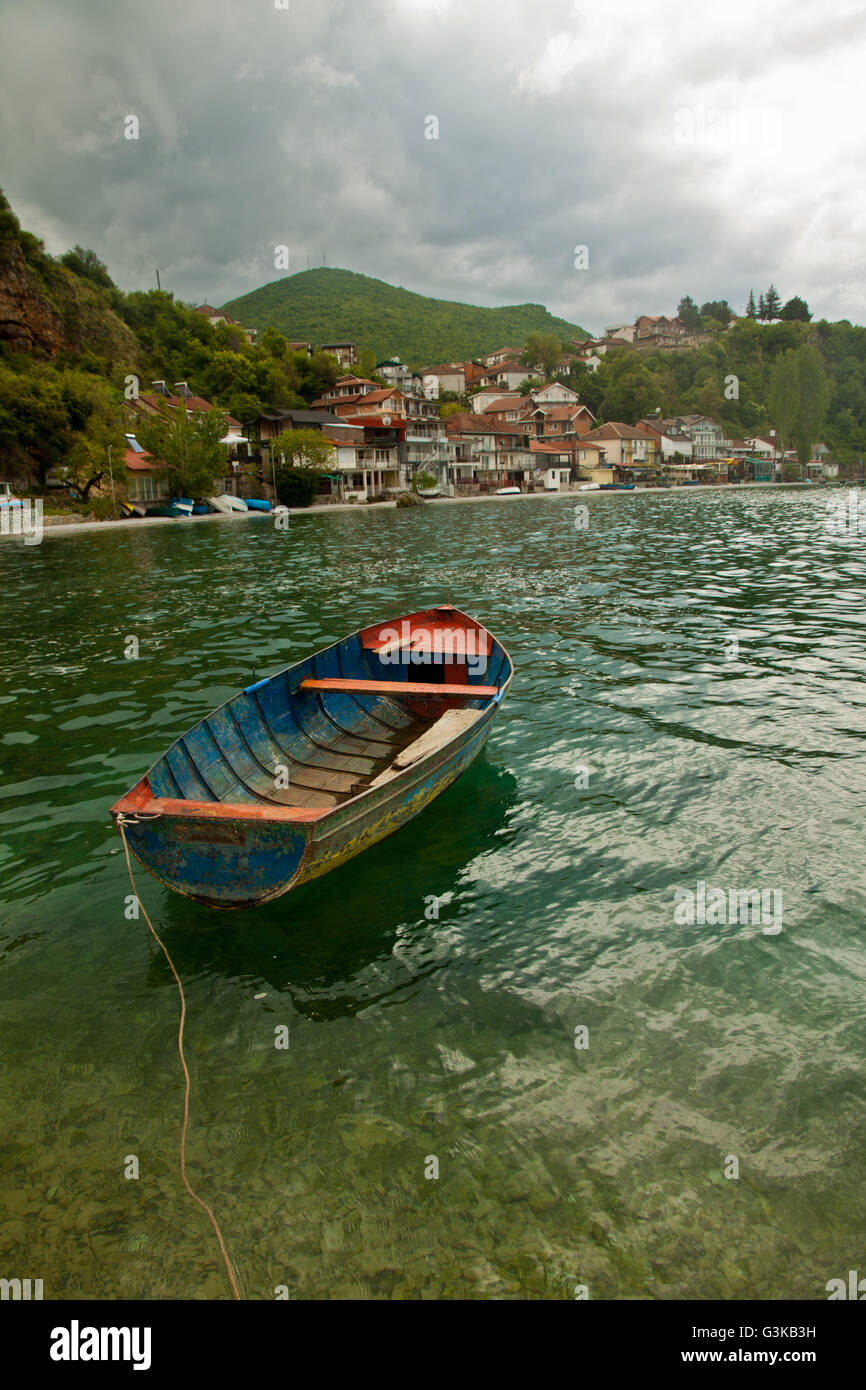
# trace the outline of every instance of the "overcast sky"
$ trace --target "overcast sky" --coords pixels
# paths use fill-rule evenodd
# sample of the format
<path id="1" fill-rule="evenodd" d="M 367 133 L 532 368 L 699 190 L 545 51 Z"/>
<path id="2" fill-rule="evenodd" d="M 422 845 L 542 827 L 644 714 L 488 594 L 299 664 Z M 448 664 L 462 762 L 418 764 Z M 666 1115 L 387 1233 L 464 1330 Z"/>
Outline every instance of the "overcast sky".
<path id="1" fill-rule="evenodd" d="M 123 289 L 155 286 L 154 265 L 180 299 L 218 304 L 277 278 L 273 248 L 288 244 L 293 272 L 323 260 L 427 294 L 489 305 L 537 302 L 595 332 L 641 313 L 671 313 L 684 292 L 699 301 L 726 296 L 736 310 L 774 280 L 783 299 L 799 292 L 818 316 L 866 323 L 866 121 L 863 114 L 866 7 L 851 0 L 583 0 L 286 0 L 196 0 L 0 0 L 0 183 L 22 221 L 57 254 L 76 242 L 96 248 Z M 130 115 L 139 119 L 139 139 L 124 138 Z M 576 269 L 576 247 L 587 247 L 589 267 Z"/>

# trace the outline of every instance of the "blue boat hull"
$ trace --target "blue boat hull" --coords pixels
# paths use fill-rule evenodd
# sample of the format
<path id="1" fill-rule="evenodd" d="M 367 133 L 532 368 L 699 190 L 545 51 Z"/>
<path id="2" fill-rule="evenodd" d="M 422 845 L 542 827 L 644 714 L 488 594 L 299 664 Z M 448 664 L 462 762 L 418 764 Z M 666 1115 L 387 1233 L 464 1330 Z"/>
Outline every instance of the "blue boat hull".
<path id="1" fill-rule="evenodd" d="M 268 902 L 352 859 L 414 818 L 469 767 L 483 748 L 514 672 L 509 656 L 489 632 L 447 605 L 362 631 L 238 695 L 182 737 L 111 810 L 134 854 L 148 871 L 174 891 L 218 909 L 242 909 Z M 447 658 L 393 662 L 376 644 L 385 631 L 435 629 L 438 622 L 473 635 L 488 647 L 482 659 L 469 662 Z M 460 726 L 447 741 L 402 767 L 421 737 L 429 742 L 443 713 Z M 470 691 L 458 696 L 430 696 L 432 675 L 449 690 Z M 301 690 L 303 680 L 325 685 L 355 683 L 357 689 Z M 428 692 L 418 696 L 400 694 L 399 685 Z"/>

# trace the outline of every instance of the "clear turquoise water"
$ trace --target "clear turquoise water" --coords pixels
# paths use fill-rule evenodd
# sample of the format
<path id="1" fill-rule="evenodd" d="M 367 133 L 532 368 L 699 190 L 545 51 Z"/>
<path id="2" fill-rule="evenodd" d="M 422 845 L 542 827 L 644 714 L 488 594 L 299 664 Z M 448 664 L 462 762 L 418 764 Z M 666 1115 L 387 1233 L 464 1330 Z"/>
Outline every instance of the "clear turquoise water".
<path id="1" fill-rule="evenodd" d="M 596 1298 L 824 1298 L 826 1281 L 863 1265 L 866 1017 L 863 846 L 866 629 L 864 537 L 827 534 L 827 489 L 770 489 L 588 497 L 590 530 L 575 531 L 573 497 L 293 518 L 288 535 L 261 521 L 134 529 L 0 545 L 3 620 L 0 710 L 0 1210 L 0 1275 L 43 1278 L 46 1298 L 224 1298 L 230 1294 L 210 1225 L 181 1189 L 177 1158 L 181 1103 L 176 987 L 143 922 L 124 918 L 128 880 L 106 809 L 178 734 L 237 689 L 368 622 L 450 597 L 494 629 L 513 655 L 518 673 L 483 759 L 412 826 L 339 871 L 258 912 L 224 917 L 173 896 L 139 870 L 139 890 L 185 981 L 192 1090 L 190 1179 L 220 1218 L 246 1298 L 270 1298 L 281 1284 L 296 1298 L 570 1298 L 579 1282 Z M 783 891 L 784 929 L 773 937 L 750 925 L 677 925 L 672 895 L 697 884 Z M 126 637 L 139 637 L 140 660 L 124 660 Z M 274 1049 L 279 1024 L 290 1027 L 290 1050 Z M 141 1162 L 138 1182 L 123 1178 L 130 1154 Z M 722 1175 L 728 1154 L 739 1158 L 739 1180 Z M 441 899 L 439 921 L 424 919 L 429 896 Z M 427 1157 L 439 1158 L 439 1181 L 424 1179 Z M 574 1048 L 578 1026 L 589 1027 L 589 1049 Z M 739 636 L 739 660 L 725 659 L 730 636 Z"/>

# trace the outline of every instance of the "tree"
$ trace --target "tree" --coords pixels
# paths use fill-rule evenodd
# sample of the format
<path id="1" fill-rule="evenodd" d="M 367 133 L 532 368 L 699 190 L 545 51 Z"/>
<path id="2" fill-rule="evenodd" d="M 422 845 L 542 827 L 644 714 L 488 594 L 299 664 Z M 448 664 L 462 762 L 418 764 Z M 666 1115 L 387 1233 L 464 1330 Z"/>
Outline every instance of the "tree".
<path id="1" fill-rule="evenodd" d="M 768 317 L 765 298 L 762 292 L 759 297 L 757 316 L 759 320 L 766 321 Z"/>
<path id="2" fill-rule="evenodd" d="M 276 359 L 284 358 L 287 347 L 287 339 L 272 325 L 267 327 L 261 337 L 259 345 L 266 355 Z"/>
<path id="3" fill-rule="evenodd" d="M 689 332 L 697 332 L 701 326 L 701 318 L 699 309 L 691 296 L 687 295 L 681 299 L 677 309 L 677 316 Z"/>
<path id="4" fill-rule="evenodd" d="M 115 288 L 106 266 L 93 250 L 76 245 L 71 250 L 66 252 L 61 258 L 61 263 L 80 277 L 86 279 L 103 288 Z"/>
<path id="5" fill-rule="evenodd" d="M 794 296 L 785 303 L 778 316 L 782 321 L 799 321 L 808 322 L 812 320 L 812 315 L 806 302 L 800 296 Z"/>
<path id="6" fill-rule="evenodd" d="M 768 404 L 776 429 L 782 453 L 787 448 L 796 427 L 798 404 L 798 376 L 794 350 L 790 349 L 777 358 L 771 371 L 768 390 Z"/>
<path id="7" fill-rule="evenodd" d="M 275 470 L 277 500 L 280 504 L 290 507 L 309 507 L 317 495 L 321 473 L 309 468 L 298 468 L 282 467 Z"/>
<path id="8" fill-rule="evenodd" d="M 528 395 L 533 391 L 543 389 L 545 383 L 542 379 L 536 376 L 529 376 L 522 381 L 517 388 L 520 395 Z"/>
<path id="9" fill-rule="evenodd" d="M 561 359 L 562 347 L 556 333 L 533 332 L 528 335 L 521 359 L 524 364 L 532 368 L 541 369 L 545 380 L 550 380 Z"/>
<path id="10" fill-rule="evenodd" d="M 221 442 L 227 431 L 225 416 L 218 410 L 188 413 L 185 409 L 162 406 L 159 416 L 150 418 L 137 428 L 136 437 L 146 452 L 165 464 L 167 481 L 172 495 L 200 499 L 212 493 L 217 479 L 228 470 L 229 450 Z"/>
<path id="11" fill-rule="evenodd" d="M 377 361 L 376 354 L 370 349 L 362 349 L 359 354 L 359 360 L 355 372 L 361 378 L 377 381 L 385 381 L 376 373 Z"/>
<path id="12" fill-rule="evenodd" d="M 771 321 L 779 318 L 781 309 L 781 301 L 777 291 L 775 285 L 771 284 L 766 295 L 765 302 L 766 318 Z"/>
<path id="13" fill-rule="evenodd" d="M 626 357 L 624 369 L 616 373 L 615 379 L 610 381 L 601 402 L 601 413 L 605 420 L 615 420 L 631 423 L 646 416 L 659 404 L 658 397 L 659 393 L 653 373 L 642 363 Z"/>
<path id="14" fill-rule="evenodd" d="M 336 448 L 323 434 L 314 429 L 287 430 L 271 441 L 269 447 L 272 458 L 279 459 L 290 469 L 304 469 L 325 472 L 334 467 Z"/>
<path id="15" fill-rule="evenodd" d="M 745 313 L 747 317 L 754 320 L 758 317 L 758 313 L 755 301 L 753 289 L 750 289 L 749 299 L 747 304 Z"/>
<path id="16" fill-rule="evenodd" d="M 824 427 L 829 401 L 829 387 L 822 357 L 818 349 L 811 344 L 803 344 L 796 352 L 798 375 L 798 412 L 794 438 L 800 463 L 806 463 L 812 456 L 812 449 L 819 440 Z"/>
<path id="17" fill-rule="evenodd" d="M 727 300 L 710 301 L 702 305 L 700 312 L 702 318 L 707 317 L 716 321 L 726 328 L 732 319 L 732 311 L 727 301 Z"/>
<path id="18" fill-rule="evenodd" d="M 796 445 L 800 462 L 805 463 L 811 455 L 811 449 L 822 433 L 829 401 L 829 388 L 825 367 L 819 350 L 811 344 L 804 344 L 797 348 L 788 350 L 776 358 L 770 377 L 768 403 L 783 453 L 792 442 Z"/>
<path id="19" fill-rule="evenodd" d="M 76 492 L 82 503 L 88 503 L 93 488 L 105 488 L 113 472 L 115 481 L 123 481 L 125 476 L 124 455 L 126 443 L 122 426 L 122 407 L 114 399 L 106 382 L 78 373 L 76 383 L 79 405 L 88 412 L 80 428 L 73 436 L 64 461 L 57 470 L 62 479 Z M 109 448 L 114 452 L 113 467 L 109 466 Z"/>

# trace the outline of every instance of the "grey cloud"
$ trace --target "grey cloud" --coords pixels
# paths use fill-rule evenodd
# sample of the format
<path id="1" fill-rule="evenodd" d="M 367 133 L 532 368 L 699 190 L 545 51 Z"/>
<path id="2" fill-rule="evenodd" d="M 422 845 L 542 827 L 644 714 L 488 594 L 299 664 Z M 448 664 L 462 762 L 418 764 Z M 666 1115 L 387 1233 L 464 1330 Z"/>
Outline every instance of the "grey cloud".
<path id="1" fill-rule="evenodd" d="M 804 293 L 818 312 L 863 319 L 864 291 L 853 266 L 839 265 L 839 247 L 863 215 L 857 171 L 839 165 L 832 237 L 804 245 L 801 230 L 813 214 L 809 188 L 796 180 L 798 149 L 784 142 L 744 203 L 723 191 L 732 158 L 723 150 L 677 151 L 670 136 L 676 106 L 711 97 L 730 67 L 732 94 L 761 61 L 765 76 L 799 62 L 805 81 L 821 45 L 855 44 L 862 33 L 858 14 L 847 11 L 816 30 L 815 10 L 801 5 L 775 49 L 759 41 L 766 25 L 743 10 L 720 43 L 705 35 L 694 11 L 670 0 L 653 10 L 635 0 L 502 4 L 493 11 L 414 0 L 292 0 L 290 12 L 227 0 L 153 0 L 146 6 L 79 0 L 74 11 L 56 0 L 38 6 L 6 0 L 0 73 L 0 123 L 4 131 L 4 188 L 14 206 L 25 207 L 54 252 L 79 241 L 97 248 L 124 289 L 152 285 L 155 264 L 180 298 L 218 303 L 275 278 L 273 247 L 287 242 L 297 270 L 321 259 L 438 296 L 491 304 L 533 300 L 593 329 L 640 312 L 669 312 L 685 291 L 700 299 L 725 294 L 736 304 L 774 277 L 783 293 Z M 141 119 L 141 140 L 123 140 L 123 118 L 132 113 Z M 591 270 L 574 270 L 574 246 L 589 245 Z M 426 116 L 440 120 L 440 140 L 424 140 Z"/>

